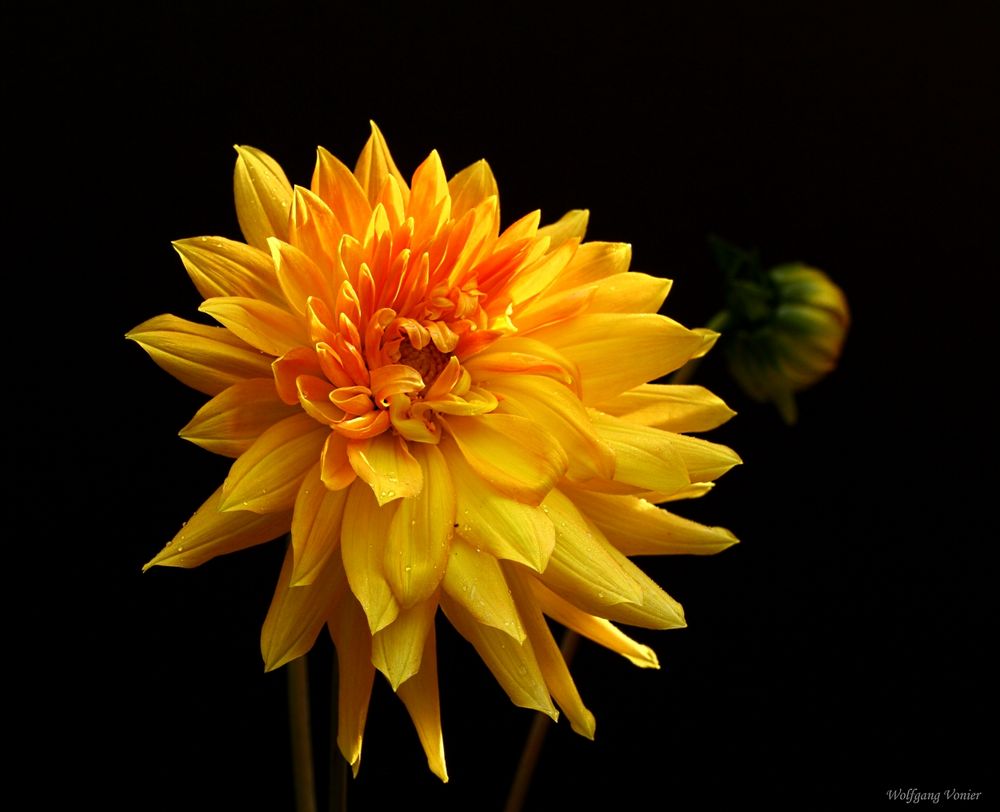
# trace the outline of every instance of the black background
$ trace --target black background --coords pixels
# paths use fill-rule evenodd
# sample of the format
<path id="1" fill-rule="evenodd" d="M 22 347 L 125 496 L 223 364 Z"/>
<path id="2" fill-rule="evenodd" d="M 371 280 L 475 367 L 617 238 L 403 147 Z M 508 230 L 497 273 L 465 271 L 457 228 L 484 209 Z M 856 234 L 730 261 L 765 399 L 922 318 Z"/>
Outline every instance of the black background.
<path id="1" fill-rule="evenodd" d="M 194 318 L 199 301 L 169 241 L 204 234 L 238 237 L 230 180 L 236 143 L 259 146 L 281 162 L 292 181 L 307 184 L 317 143 L 352 163 L 376 120 L 406 175 L 435 147 L 450 174 L 484 156 L 498 177 L 505 223 L 537 207 L 548 222 L 572 207 L 591 209 L 590 238 L 631 242 L 635 268 L 676 280 L 665 312 L 694 327 L 720 307 L 719 278 L 705 246 L 709 232 L 760 250 L 767 263 L 802 259 L 826 270 L 847 291 L 855 321 L 836 374 L 800 397 L 800 425 L 786 428 L 773 410 L 746 402 L 711 356 L 698 375 L 741 413 L 711 437 L 736 447 L 745 462 L 684 515 L 733 528 L 743 543 L 715 558 L 648 560 L 644 567 L 686 606 L 688 630 L 635 635 L 656 648 L 664 669 L 645 672 L 592 645 L 580 649 L 572 669 L 599 726 L 592 744 L 559 723 L 550 733 L 526 809 L 636 807 L 659 809 L 866 808 L 886 802 L 887 789 L 975 790 L 995 799 L 995 770 L 984 743 L 996 728 L 987 650 L 995 647 L 991 550 L 997 542 L 995 372 L 998 160 L 998 20 L 992 3 L 616 3 L 594 9 L 550 4 L 254 3 L 152 9 L 43 3 L 5 28 L 7 238 L 9 451 L 8 665 L 17 772 L 43 809 L 53 797 L 112 810 L 290 809 L 291 798 L 284 673 L 263 674 L 257 639 L 281 559 L 280 542 L 212 562 L 195 571 L 138 571 L 223 478 L 227 463 L 175 437 L 203 399 L 159 370 L 122 334 L 161 311 Z M 373 695 L 360 776 L 350 787 L 350 808 L 377 811 L 409 803 L 444 810 L 500 810 L 532 715 L 509 702 L 468 647 L 440 623 L 440 673 L 449 785 L 431 776 L 404 710 L 381 679 Z M 318 746 L 323 756 L 330 641 L 321 637 L 313 664 Z"/>

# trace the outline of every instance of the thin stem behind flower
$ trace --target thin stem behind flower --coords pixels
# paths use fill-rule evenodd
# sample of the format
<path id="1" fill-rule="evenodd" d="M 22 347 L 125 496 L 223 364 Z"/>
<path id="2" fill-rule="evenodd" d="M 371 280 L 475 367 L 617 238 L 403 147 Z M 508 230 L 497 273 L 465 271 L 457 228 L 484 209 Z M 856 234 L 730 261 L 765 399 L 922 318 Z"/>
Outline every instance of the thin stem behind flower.
<path id="1" fill-rule="evenodd" d="M 293 779 L 295 792 L 296 812 L 317 812 L 310 719 L 310 712 L 307 659 L 304 654 L 287 665 L 291 745 L 293 765 Z"/>

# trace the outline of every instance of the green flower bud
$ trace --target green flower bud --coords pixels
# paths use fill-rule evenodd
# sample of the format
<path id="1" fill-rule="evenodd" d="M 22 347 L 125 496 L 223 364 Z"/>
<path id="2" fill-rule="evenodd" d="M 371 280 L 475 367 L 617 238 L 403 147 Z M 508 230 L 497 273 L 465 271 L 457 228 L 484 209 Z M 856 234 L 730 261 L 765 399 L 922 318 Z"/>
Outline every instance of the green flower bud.
<path id="1" fill-rule="evenodd" d="M 727 316 L 722 340 L 731 373 L 745 392 L 754 400 L 774 403 L 786 423 L 794 423 L 797 415 L 794 393 L 814 384 L 833 370 L 838 362 L 850 320 L 847 300 L 842 290 L 821 271 L 802 264 L 787 264 L 747 276 L 737 275 L 731 278 Z"/>

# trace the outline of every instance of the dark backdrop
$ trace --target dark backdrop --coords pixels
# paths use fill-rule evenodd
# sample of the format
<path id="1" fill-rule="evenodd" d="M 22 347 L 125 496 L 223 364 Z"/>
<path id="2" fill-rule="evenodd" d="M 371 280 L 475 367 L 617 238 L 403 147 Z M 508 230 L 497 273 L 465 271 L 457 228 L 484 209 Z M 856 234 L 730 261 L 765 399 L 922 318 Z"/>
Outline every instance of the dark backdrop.
<path id="1" fill-rule="evenodd" d="M 498 175 L 505 222 L 538 207 L 549 221 L 571 207 L 591 209 L 590 238 L 632 242 L 635 268 L 675 279 L 666 312 L 695 327 L 720 307 L 719 278 L 705 246 L 711 232 L 760 251 L 766 262 L 805 260 L 829 272 L 850 298 L 855 322 L 837 373 L 800 398 L 801 420 L 793 429 L 734 390 L 718 357 L 708 359 L 699 376 L 741 413 L 712 437 L 735 447 L 746 461 L 685 515 L 733 528 L 743 543 L 715 558 L 649 560 L 644 566 L 688 609 L 688 630 L 636 635 L 657 650 L 664 669 L 645 672 L 598 648 L 584 645 L 573 664 L 579 688 L 598 719 L 596 742 L 585 742 L 560 723 L 548 739 L 526 809 L 636 807 L 660 809 L 863 808 L 887 802 L 888 789 L 975 790 L 995 798 L 995 773 L 982 742 L 996 728 L 986 650 L 994 647 L 990 551 L 996 543 L 994 398 L 997 249 L 998 27 L 994 4 L 725 2 L 603 5 L 250 3 L 144 9 L 42 3 L 7 27 L 7 104 L 8 280 L 10 511 L 8 583 L 12 717 L 18 772 L 39 800 L 62 794 L 84 806 L 136 810 L 290 809 L 291 803 L 283 672 L 263 675 L 257 640 L 281 559 L 280 542 L 212 562 L 197 570 L 138 571 L 224 476 L 227 463 L 175 437 L 203 399 L 168 377 L 121 335 L 161 311 L 194 318 L 198 300 L 169 241 L 202 234 L 239 235 L 231 200 L 232 144 L 256 145 L 280 161 L 294 182 L 307 183 L 317 143 L 352 163 L 375 119 L 406 175 L 435 147 L 451 173 L 484 156 Z M 532 714 L 512 706 L 469 649 L 442 624 L 440 676 L 450 785 L 432 778 L 404 710 L 381 679 L 374 692 L 360 777 L 349 789 L 352 809 L 381 811 L 410 801 L 436 809 L 500 810 Z M 317 709 L 323 714 L 330 644 L 321 637 L 312 671 Z"/>

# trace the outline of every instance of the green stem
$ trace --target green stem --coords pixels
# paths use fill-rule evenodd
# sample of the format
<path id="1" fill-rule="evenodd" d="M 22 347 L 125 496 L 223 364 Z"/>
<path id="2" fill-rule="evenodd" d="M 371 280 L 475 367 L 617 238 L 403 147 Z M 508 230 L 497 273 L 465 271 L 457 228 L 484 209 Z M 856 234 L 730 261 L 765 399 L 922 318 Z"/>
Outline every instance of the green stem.
<path id="1" fill-rule="evenodd" d="M 525 799 L 537 765 L 545 738 L 552 721 L 549 717 L 539 712 L 533 720 L 503 812 L 520 812 Z M 570 664 L 579 642 L 579 635 L 571 630 L 566 630 L 560 649 L 566 665 Z"/>
<path id="2" fill-rule="evenodd" d="M 333 654 L 331 681 L 331 740 L 329 790 L 329 812 L 346 812 L 347 806 L 347 761 L 343 758 L 338 745 L 339 719 L 339 665 L 337 654 Z"/>
<path id="3" fill-rule="evenodd" d="M 670 385 L 678 385 L 687 384 L 692 378 L 699 366 L 704 356 L 692 359 L 674 373 L 669 380 Z M 707 329 L 722 333 L 729 325 L 731 317 L 728 310 L 722 310 L 712 318 L 706 326 Z"/>
<path id="4" fill-rule="evenodd" d="M 305 654 L 287 665 L 288 681 L 289 712 L 296 812 L 317 812 L 311 738 L 307 660 Z"/>

